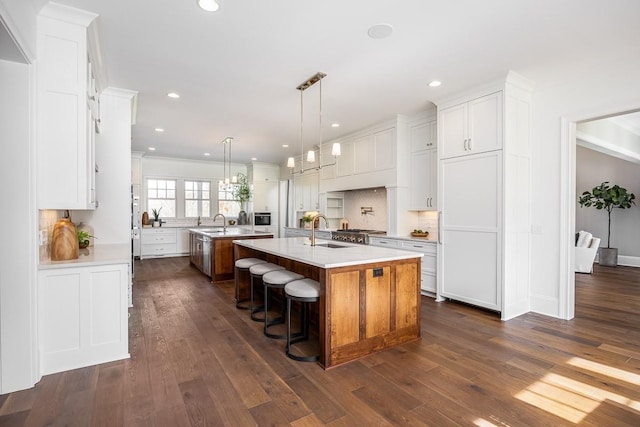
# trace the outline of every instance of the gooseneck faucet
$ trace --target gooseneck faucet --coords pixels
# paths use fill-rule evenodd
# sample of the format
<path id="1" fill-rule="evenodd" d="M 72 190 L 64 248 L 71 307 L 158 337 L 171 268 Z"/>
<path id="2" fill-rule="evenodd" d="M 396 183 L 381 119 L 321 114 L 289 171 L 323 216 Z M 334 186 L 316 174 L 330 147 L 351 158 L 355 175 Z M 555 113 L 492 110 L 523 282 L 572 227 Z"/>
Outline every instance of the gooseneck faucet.
<path id="1" fill-rule="evenodd" d="M 223 231 L 226 232 L 226 218 L 223 214 L 219 213 L 213 217 L 213 219 L 214 223 L 218 216 L 221 216 L 223 220 Z"/>
<path id="2" fill-rule="evenodd" d="M 315 222 L 317 218 L 319 224 L 319 218 L 323 218 L 325 221 L 325 225 L 328 226 L 328 222 L 327 218 L 323 215 L 322 214 L 318 214 L 313 217 L 313 218 L 311 222 L 311 235 L 310 244 L 311 246 L 315 246 Z"/>

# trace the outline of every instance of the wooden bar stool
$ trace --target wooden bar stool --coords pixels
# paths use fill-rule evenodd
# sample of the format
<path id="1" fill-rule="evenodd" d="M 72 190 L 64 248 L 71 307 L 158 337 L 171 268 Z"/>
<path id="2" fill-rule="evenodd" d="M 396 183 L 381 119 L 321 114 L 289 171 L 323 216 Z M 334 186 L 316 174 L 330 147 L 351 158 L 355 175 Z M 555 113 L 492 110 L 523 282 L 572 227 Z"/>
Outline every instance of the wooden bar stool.
<path id="1" fill-rule="evenodd" d="M 269 289 L 284 289 L 285 285 L 295 280 L 299 280 L 304 278 L 304 276 L 287 270 L 274 270 L 263 275 L 262 279 L 264 286 L 264 309 L 265 313 L 264 320 L 264 335 L 270 338 L 279 339 L 286 339 L 287 335 L 285 334 L 277 334 L 269 332 L 268 328 L 273 325 L 285 323 L 285 307 L 284 294 L 283 292 L 282 311 L 282 315 L 281 316 L 269 319 Z"/>
<path id="2" fill-rule="evenodd" d="M 277 270 L 284 270 L 285 268 L 276 264 L 266 262 L 264 263 L 255 264 L 249 268 L 250 278 L 251 276 L 250 293 L 250 316 L 252 320 L 263 322 L 264 318 L 255 316 L 256 313 L 264 311 L 264 305 L 259 306 L 255 306 L 254 293 L 255 295 L 255 286 L 258 281 L 262 280 L 263 275 L 269 272 Z"/>
<path id="3" fill-rule="evenodd" d="M 309 303 L 318 303 L 320 298 L 320 287 L 318 282 L 308 278 L 303 279 L 292 281 L 285 285 L 285 294 L 287 301 L 287 311 L 286 315 L 287 331 L 287 342 L 285 352 L 289 358 L 299 361 L 319 361 L 319 354 L 308 356 L 295 355 L 291 351 L 291 344 L 309 339 Z M 297 301 L 301 303 L 300 318 L 300 326 L 301 332 L 298 339 L 291 332 L 291 305 L 292 301 Z"/>
<path id="4" fill-rule="evenodd" d="M 240 273 L 249 272 L 250 267 L 257 264 L 266 263 L 266 261 L 261 259 L 255 258 L 244 258 L 236 260 L 235 265 L 235 272 L 234 276 L 235 282 L 235 292 L 236 308 L 248 310 L 251 307 L 248 305 L 241 305 L 241 303 L 250 301 L 250 298 L 241 299 L 241 291 L 240 287 L 239 278 Z"/>

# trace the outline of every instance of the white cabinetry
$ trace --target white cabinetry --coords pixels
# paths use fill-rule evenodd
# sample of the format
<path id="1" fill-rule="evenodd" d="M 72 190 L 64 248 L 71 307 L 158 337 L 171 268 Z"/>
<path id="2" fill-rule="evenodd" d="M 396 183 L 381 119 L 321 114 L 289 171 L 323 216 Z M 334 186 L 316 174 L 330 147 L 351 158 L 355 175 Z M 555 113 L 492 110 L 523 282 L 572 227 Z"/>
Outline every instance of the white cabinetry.
<path id="1" fill-rule="evenodd" d="M 421 289 L 422 293 L 428 296 L 435 297 L 436 293 L 437 271 L 437 252 L 435 242 L 424 242 L 415 240 L 399 239 L 395 239 L 391 237 L 380 237 L 370 236 L 370 243 L 372 246 L 387 247 L 391 247 L 409 251 L 423 253 L 424 255 L 421 261 Z"/>
<path id="2" fill-rule="evenodd" d="M 441 162 L 441 179 L 446 185 L 441 194 L 440 206 L 442 210 L 441 227 L 443 247 L 442 263 L 443 280 L 440 295 L 498 311 L 501 311 L 501 257 L 501 232 L 500 223 L 501 215 L 502 155 L 500 151 L 492 152 L 446 159 Z"/>
<path id="3" fill-rule="evenodd" d="M 141 235 L 141 259 L 168 256 L 173 256 L 177 255 L 177 228 L 166 228 L 158 227 L 156 228 L 143 228 Z"/>
<path id="4" fill-rule="evenodd" d="M 470 96 L 468 101 L 453 100 L 439 104 L 439 147 L 440 153 L 438 195 L 440 208 L 438 258 L 438 295 L 502 312 L 502 319 L 506 320 L 529 311 L 530 218 L 531 82 L 510 72 L 505 81 L 485 96 Z"/>
<path id="5" fill-rule="evenodd" d="M 188 228 L 170 227 L 147 227 L 142 229 L 141 234 L 141 259 L 162 257 L 181 256 L 189 254 L 190 249 L 189 234 Z"/>
<path id="6" fill-rule="evenodd" d="M 443 109 L 439 113 L 438 120 L 440 140 L 440 159 L 501 149 L 503 141 L 502 118 L 502 92 L 497 92 L 473 100 Z"/>
<path id="7" fill-rule="evenodd" d="M 176 253 L 179 255 L 185 255 L 189 254 L 190 248 L 190 234 L 187 228 L 176 228 Z"/>
<path id="8" fill-rule="evenodd" d="M 108 265 L 47 269 L 39 271 L 38 290 L 38 328 L 41 374 L 49 374 L 121 359 L 128 358 L 128 315 L 127 308 L 128 264 L 113 264 Z"/>
<path id="9" fill-rule="evenodd" d="M 411 162 L 410 166 L 411 170 L 410 187 L 410 202 L 409 206 L 410 210 L 418 210 L 422 211 L 431 210 L 435 210 L 437 206 L 437 162 L 438 158 L 437 151 L 436 120 L 429 121 L 415 124 L 410 127 Z"/>
<path id="10" fill-rule="evenodd" d="M 318 172 L 313 172 L 311 173 L 307 173 L 300 175 L 295 175 L 294 180 L 294 198 L 295 202 L 294 206 L 294 210 L 299 212 L 306 211 L 316 211 L 319 209 L 318 190 Z"/>
<path id="11" fill-rule="evenodd" d="M 97 205 L 96 196 L 95 175 L 97 167 L 95 161 L 95 134 L 99 115 L 98 90 L 89 55 L 89 27 L 97 15 L 51 3 L 43 8 L 38 18 L 38 65 L 37 70 L 38 92 L 38 145 L 37 149 L 38 163 L 38 209 L 95 209 Z"/>

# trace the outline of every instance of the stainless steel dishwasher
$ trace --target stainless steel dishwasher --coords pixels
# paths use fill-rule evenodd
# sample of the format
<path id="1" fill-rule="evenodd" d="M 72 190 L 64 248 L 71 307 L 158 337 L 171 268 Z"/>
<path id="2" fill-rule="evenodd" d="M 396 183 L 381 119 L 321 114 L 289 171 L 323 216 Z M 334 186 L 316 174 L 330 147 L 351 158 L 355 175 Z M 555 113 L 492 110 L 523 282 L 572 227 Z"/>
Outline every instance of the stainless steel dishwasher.
<path id="1" fill-rule="evenodd" d="M 207 236 L 202 236 L 202 270 L 207 276 L 211 277 L 211 239 Z"/>

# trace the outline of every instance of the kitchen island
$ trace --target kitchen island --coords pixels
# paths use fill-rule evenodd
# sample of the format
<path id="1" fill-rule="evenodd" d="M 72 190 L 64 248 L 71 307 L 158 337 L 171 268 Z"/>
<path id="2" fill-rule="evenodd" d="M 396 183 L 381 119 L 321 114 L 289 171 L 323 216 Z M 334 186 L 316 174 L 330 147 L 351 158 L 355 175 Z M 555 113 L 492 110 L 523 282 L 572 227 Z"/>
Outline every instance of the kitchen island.
<path id="1" fill-rule="evenodd" d="M 212 282 L 216 282 L 226 280 L 234 279 L 234 257 L 233 240 L 244 239 L 265 239 L 273 237 L 273 233 L 258 231 L 236 227 L 209 227 L 207 228 L 197 228 L 189 229 L 190 237 L 189 242 L 190 263 L 206 275 L 210 277 Z"/>
<path id="2" fill-rule="evenodd" d="M 318 240 L 316 246 L 309 246 L 308 239 L 300 237 L 260 240 L 235 240 L 235 258 L 257 257 L 283 266 L 288 269 L 320 282 L 320 300 L 318 310 L 318 329 L 320 345 L 320 365 L 328 369 L 384 349 L 415 340 L 420 339 L 420 267 L 422 254 L 403 250 Z"/>

